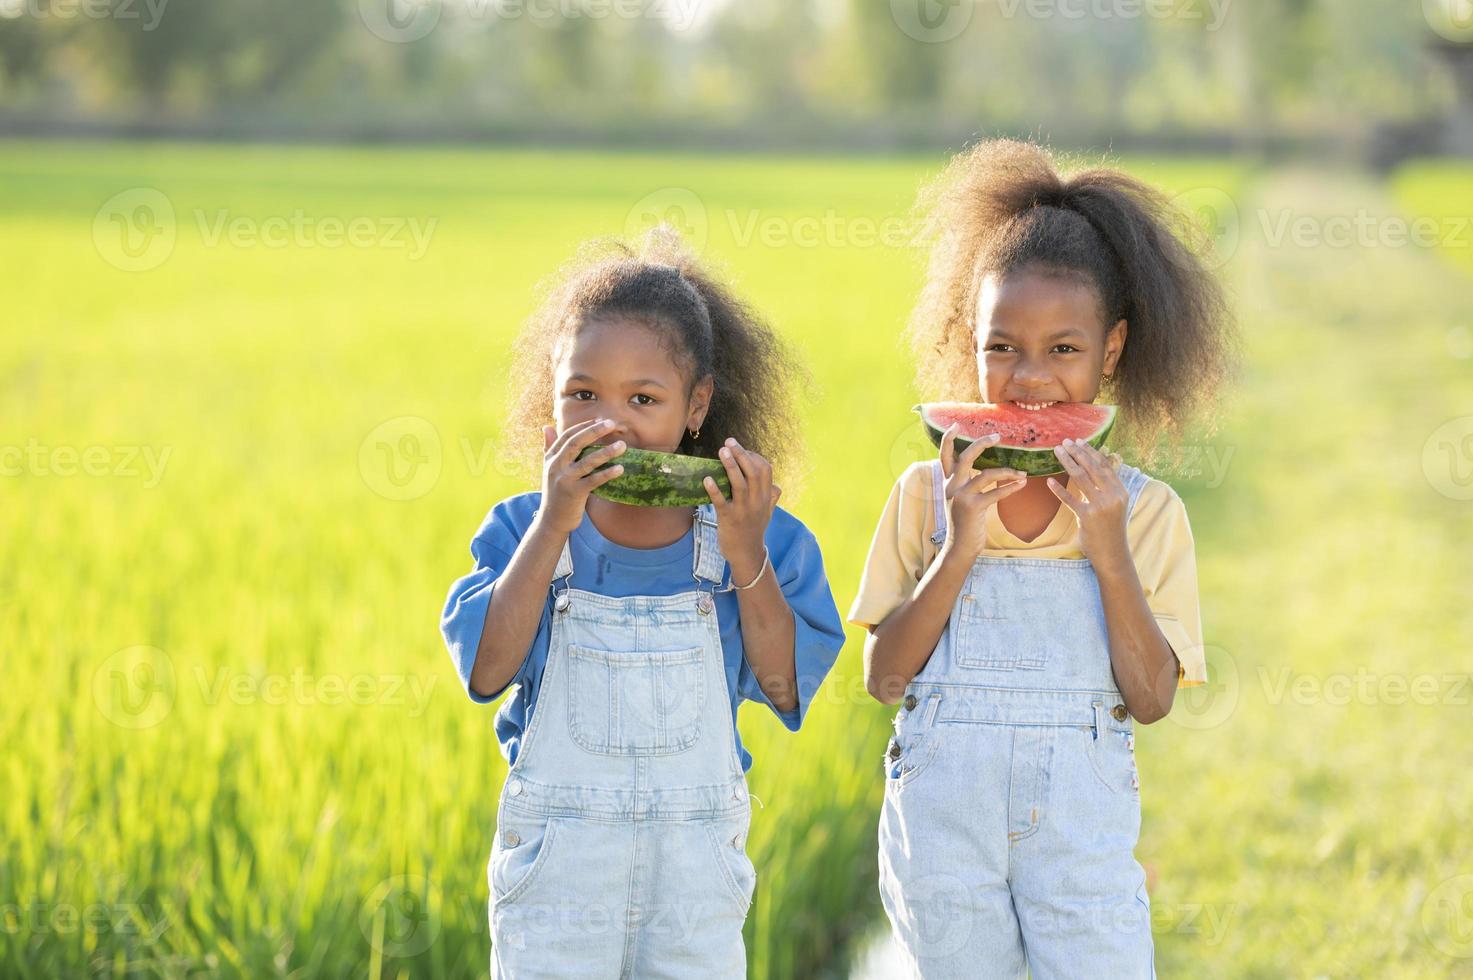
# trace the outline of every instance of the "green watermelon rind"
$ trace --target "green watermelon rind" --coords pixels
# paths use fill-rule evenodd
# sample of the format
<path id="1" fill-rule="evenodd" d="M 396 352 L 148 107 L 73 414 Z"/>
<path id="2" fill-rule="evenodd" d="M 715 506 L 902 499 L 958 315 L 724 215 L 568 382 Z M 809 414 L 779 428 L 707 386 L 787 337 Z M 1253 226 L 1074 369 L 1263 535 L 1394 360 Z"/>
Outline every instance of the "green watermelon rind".
<path id="1" fill-rule="evenodd" d="M 624 467 L 624 472 L 590 491 L 608 500 L 634 506 L 665 507 L 694 506 L 711 502 L 702 480 L 707 476 L 714 478 L 723 496 L 731 497 L 730 479 L 721 460 L 627 447 L 622 453 L 596 468 L 596 472 L 617 464 Z M 580 451 L 578 459 L 600 448 L 603 444 L 593 444 Z"/>
<path id="2" fill-rule="evenodd" d="M 1001 468 L 1017 469 L 1031 477 L 1055 475 L 1065 472 L 1052 447 L 1030 448 L 999 444 L 982 451 L 974 462 L 974 469 Z M 1117 405 L 1100 405 L 1096 407 L 1108 410 L 1108 416 L 1095 431 L 1085 440 L 1096 449 L 1102 449 L 1114 426 L 1118 413 Z M 917 404 L 911 408 L 919 415 L 929 438 L 939 450 L 945 430 L 931 423 L 924 415 L 925 404 Z M 958 457 L 971 444 L 971 440 L 959 435 L 953 439 L 954 451 Z"/>

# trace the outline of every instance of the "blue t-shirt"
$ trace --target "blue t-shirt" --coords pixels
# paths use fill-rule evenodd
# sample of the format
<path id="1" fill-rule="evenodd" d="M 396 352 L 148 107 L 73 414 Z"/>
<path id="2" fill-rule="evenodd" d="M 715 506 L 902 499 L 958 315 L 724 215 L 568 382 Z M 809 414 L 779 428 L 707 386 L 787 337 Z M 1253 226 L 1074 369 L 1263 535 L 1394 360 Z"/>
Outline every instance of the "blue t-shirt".
<path id="1" fill-rule="evenodd" d="M 780 588 L 794 614 L 798 708 L 779 713 L 762 690 L 744 655 L 738 601 L 734 591 L 717 592 L 715 598 L 734 728 L 738 706 L 743 699 L 768 705 L 788 729 L 795 732 L 844 642 L 843 625 L 831 594 L 815 537 L 796 517 L 776 506 L 764 536 Z M 471 699 L 482 704 L 494 700 L 502 691 L 483 698 L 470 690 L 469 681 L 494 584 L 509 562 L 540 506 L 540 490 L 511 497 L 495 505 L 470 543 L 475 568 L 451 585 L 440 626 L 463 685 Z M 574 568 L 569 587 L 613 597 L 676 594 L 693 590 L 693 528 L 671 545 L 652 549 L 631 548 L 611 542 L 601 535 L 586 512 L 569 539 Z M 513 764 L 537 699 L 551 637 L 551 591 L 528 655 L 510 683 L 518 686 L 496 715 L 495 731 L 504 756 Z M 744 772 L 752 760 L 737 734 L 737 745 Z"/>

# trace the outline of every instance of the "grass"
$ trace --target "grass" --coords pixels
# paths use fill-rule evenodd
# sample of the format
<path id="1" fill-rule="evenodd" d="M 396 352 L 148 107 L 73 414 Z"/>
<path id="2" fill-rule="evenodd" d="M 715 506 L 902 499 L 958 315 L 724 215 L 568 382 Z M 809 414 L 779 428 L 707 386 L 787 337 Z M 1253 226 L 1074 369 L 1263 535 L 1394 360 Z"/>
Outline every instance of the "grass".
<path id="1" fill-rule="evenodd" d="M 435 627 L 447 586 L 468 567 L 467 540 L 492 502 L 526 488 L 498 449 L 506 352 L 536 284 L 587 237 L 624 232 L 632 210 L 676 218 L 805 352 L 816 379 L 806 408 L 809 470 L 785 483 L 784 503 L 818 534 L 840 611 L 847 609 L 885 492 L 916 452 L 909 367 L 896 341 L 920 277 L 899 227 L 916 185 L 940 160 L 0 143 L 0 224 L 10 326 L 0 341 L 0 444 L 30 453 L 0 484 L 0 663 L 17 692 L 0 716 L 1 973 L 35 978 L 79 973 L 475 977 L 487 967 L 485 866 L 503 769 L 489 709 L 462 696 Z M 1318 681 L 1364 666 L 1379 676 L 1466 673 L 1469 504 L 1436 493 L 1422 469 L 1423 444 L 1438 423 L 1467 411 L 1467 366 L 1438 345 L 1466 316 L 1466 282 L 1423 252 L 1273 248 L 1255 239 L 1261 207 L 1343 212 L 1377 188 L 1206 161 L 1130 161 L 1132 169 L 1200 201 L 1233 203 L 1243 239 L 1224 269 L 1240 300 L 1249 355 L 1241 396 L 1211 447 L 1226 470 L 1177 484 L 1193 515 L 1214 684 L 1138 739 L 1146 813 L 1139 854 L 1150 871 L 1163 976 L 1424 975 L 1465 970 L 1454 921 L 1437 917 L 1468 861 L 1459 819 L 1473 806 L 1455 747 L 1465 741 L 1469 707 L 1270 698 L 1281 669 Z M 753 977 L 844 976 L 851 952 L 880 922 L 873 853 L 889 712 L 863 696 L 857 632 L 797 736 L 750 706 L 740 720 L 759 799 L 749 846 L 760 875 L 747 941 Z M 103 203 L 133 188 L 157 188 L 175 213 L 173 250 L 155 267 L 125 254 Z M 321 226 L 285 248 L 252 242 L 271 219 L 370 219 L 372 245 L 331 247 Z M 422 437 L 420 480 L 397 486 L 374 454 L 406 434 Z M 393 220 L 435 222 L 422 257 L 394 244 Z M 159 201 L 132 193 L 119 213 L 157 227 L 137 206 Z"/>

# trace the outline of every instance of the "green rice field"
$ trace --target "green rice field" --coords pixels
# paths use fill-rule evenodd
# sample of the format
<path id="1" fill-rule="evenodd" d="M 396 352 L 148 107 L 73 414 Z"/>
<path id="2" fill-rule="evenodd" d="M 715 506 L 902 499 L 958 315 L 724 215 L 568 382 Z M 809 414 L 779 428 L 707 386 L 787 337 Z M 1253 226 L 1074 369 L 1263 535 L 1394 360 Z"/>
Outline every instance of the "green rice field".
<path id="1" fill-rule="evenodd" d="M 491 727 L 494 708 L 465 698 L 437 630 L 448 584 L 470 567 L 468 540 L 493 502 L 526 489 L 500 431 L 509 345 L 542 280 L 583 240 L 672 220 L 797 344 L 814 375 L 805 411 L 807 465 L 784 480 L 783 503 L 818 535 L 839 609 L 846 611 L 891 481 L 919 454 L 910 363 L 899 339 L 922 269 L 904 222 L 917 185 L 943 157 L 862 158 L 0 142 L 0 254 L 6 298 L 0 357 L 0 669 L 13 686 L 0 725 L 0 976 L 473 977 L 487 973 L 486 865 L 504 766 Z M 1138 856 L 1148 869 L 1160 975 L 1205 978 L 1473 976 L 1473 780 L 1468 780 L 1473 701 L 1473 232 L 1453 232 L 1473 211 L 1473 165 L 1418 163 L 1383 183 L 1362 174 L 1208 159 L 1124 161 L 1126 167 L 1169 188 L 1215 232 L 1243 335 L 1244 367 L 1216 431 L 1185 446 L 1170 477 L 1192 514 L 1212 683 L 1180 693 L 1172 716 L 1138 735 L 1144 817 Z M 741 710 L 756 797 L 749 850 L 760 874 L 746 935 L 753 978 L 842 978 L 869 956 L 885 922 L 876 890 L 875 834 L 890 713 L 863 693 L 860 631 L 851 640 L 797 735 L 751 704 Z"/>

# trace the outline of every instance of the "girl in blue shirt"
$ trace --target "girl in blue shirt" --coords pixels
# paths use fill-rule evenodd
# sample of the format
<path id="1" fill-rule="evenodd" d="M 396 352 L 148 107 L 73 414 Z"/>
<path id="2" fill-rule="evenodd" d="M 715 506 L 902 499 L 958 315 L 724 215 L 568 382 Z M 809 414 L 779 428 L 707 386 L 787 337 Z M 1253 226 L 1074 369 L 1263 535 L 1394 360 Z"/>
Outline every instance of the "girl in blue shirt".
<path id="1" fill-rule="evenodd" d="M 493 976 L 598 976 L 745 977 L 742 927 L 755 885 L 755 872 L 744 851 L 751 807 L 744 774 L 752 762 L 736 734 L 737 706 L 744 699 L 762 702 L 795 731 L 844 640 L 816 541 L 801 521 L 779 507 L 772 467 L 797 440 L 789 396 L 800 369 L 763 320 L 688 256 L 663 228 L 636 254 L 626 249 L 588 254 L 564 274 L 519 339 L 508 430 L 513 442 L 531 432 L 542 461 L 542 488 L 496 503 L 470 544 L 476 566 L 450 587 L 441 629 L 471 700 L 487 703 L 515 684 L 496 717 L 496 735 L 510 766 L 498 807 L 497 832 L 488 868 Z M 708 479 L 709 502 L 696 507 L 633 507 L 590 494 L 622 471 L 615 461 L 627 446 L 721 459 L 732 484 L 729 499 Z M 596 443 L 603 447 L 578 460 L 579 451 Z"/>

